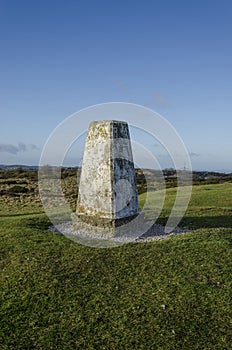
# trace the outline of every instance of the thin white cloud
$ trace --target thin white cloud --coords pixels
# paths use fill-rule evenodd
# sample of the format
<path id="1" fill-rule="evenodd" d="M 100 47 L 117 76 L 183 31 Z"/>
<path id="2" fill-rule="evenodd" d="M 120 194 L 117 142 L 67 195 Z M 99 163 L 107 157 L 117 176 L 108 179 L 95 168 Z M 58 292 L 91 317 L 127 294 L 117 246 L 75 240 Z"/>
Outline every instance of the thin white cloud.
<path id="1" fill-rule="evenodd" d="M 195 157 L 199 157 L 202 156 L 198 153 L 190 152 L 189 155 L 191 158 Z"/>
<path id="2" fill-rule="evenodd" d="M 148 104 L 150 104 L 154 105 L 158 108 L 170 108 L 170 102 L 168 98 L 163 94 L 159 92 L 154 92 L 151 97 L 149 101 L 148 100 Z"/>
<path id="3" fill-rule="evenodd" d="M 26 145 L 25 143 L 19 142 L 17 146 L 12 144 L 8 144 L 2 143 L 0 145 L 0 153 L 6 153 L 10 154 L 17 155 L 18 153 L 25 152 L 32 150 L 36 150 L 40 149 L 34 144 L 32 144 Z"/>
<path id="4" fill-rule="evenodd" d="M 30 144 L 29 147 L 31 150 L 39 150 L 38 146 L 37 146 L 34 144 Z"/>

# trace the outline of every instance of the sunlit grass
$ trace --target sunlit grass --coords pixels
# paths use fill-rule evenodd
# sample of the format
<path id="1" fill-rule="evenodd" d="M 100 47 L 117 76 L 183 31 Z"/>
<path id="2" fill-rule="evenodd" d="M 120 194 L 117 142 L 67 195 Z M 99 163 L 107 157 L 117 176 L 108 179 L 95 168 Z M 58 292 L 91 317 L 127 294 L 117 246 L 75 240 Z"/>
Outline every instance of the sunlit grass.
<path id="1" fill-rule="evenodd" d="M 77 244 L 62 235 L 46 230 L 50 222 L 39 205 L 27 205 L 23 207 L 11 205 L 11 210 L 6 204 L 1 209 L 0 225 L 2 274 L 1 278 L 2 294 L 1 323 L 1 349 L 39 349 L 163 349 L 201 349 L 218 350 L 230 348 L 231 334 L 231 308 L 229 303 L 231 294 L 232 198 L 232 184 L 194 186 L 191 202 L 181 225 L 186 225 L 196 229 L 183 235 L 173 237 L 168 240 L 148 243 L 131 243 L 120 247 L 108 249 L 97 249 Z M 159 220 L 166 220 L 175 199 L 175 189 L 168 189 L 165 204 Z M 151 200 L 148 207 L 153 208 L 155 201 Z M 140 195 L 140 203 L 143 204 L 144 195 Z M 156 191 L 155 196 L 161 195 Z"/>

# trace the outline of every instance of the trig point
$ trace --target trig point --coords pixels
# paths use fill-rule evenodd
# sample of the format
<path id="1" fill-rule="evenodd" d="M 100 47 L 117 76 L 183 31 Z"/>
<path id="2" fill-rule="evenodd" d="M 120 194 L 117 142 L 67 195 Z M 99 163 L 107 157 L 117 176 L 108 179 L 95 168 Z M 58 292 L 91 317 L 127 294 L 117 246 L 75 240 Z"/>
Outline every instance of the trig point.
<path id="1" fill-rule="evenodd" d="M 105 237 L 112 237 L 116 235 L 116 228 L 134 219 L 139 213 L 139 208 L 134 166 L 128 126 L 126 122 L 111 120 L 90 123 L 85 148 L 79 186 L 79 191 L 76 212 L 72 217 L 74 230 L 87 234 Z"/>

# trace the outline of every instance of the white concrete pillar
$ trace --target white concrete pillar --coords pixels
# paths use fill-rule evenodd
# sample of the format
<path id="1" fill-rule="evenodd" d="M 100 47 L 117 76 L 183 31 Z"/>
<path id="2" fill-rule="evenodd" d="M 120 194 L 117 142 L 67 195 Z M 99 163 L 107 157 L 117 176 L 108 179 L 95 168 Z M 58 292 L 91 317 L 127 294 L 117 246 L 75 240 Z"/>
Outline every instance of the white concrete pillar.
<path id="1" fill-rule="evenodd" d="M 86 233 L 107 236 L 115 236 L 115 228 L 129 222 L 139 214 L 139 208 L 134 166 L 128 125 L 126 122 L 110 120 L 90 123 L 85 148 L 79 186 L 79 191 L 76 212 L 73 216 L 73 223 L 74 229 Z"/>

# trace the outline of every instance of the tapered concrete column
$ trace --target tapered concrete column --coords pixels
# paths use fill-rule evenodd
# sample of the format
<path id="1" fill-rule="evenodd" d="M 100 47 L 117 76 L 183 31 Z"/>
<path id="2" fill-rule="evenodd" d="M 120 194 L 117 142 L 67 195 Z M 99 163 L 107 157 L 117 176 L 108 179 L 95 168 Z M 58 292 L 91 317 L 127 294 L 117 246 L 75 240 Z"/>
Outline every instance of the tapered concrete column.
<path id="1" fill-rule="evenodd" d="M 129 222 L 139 214 L 139 208 L 134 166 L 128 126 L 126 122 L 107 120 L 108 121 L 93 122 L 90 124 L 86 141 L 81 174 L 76 212 L 73 216 L 73 223 L 74 229 L 86 233 L 107 236 L 114 236 L 116 232 L 115 228 Z"/>

